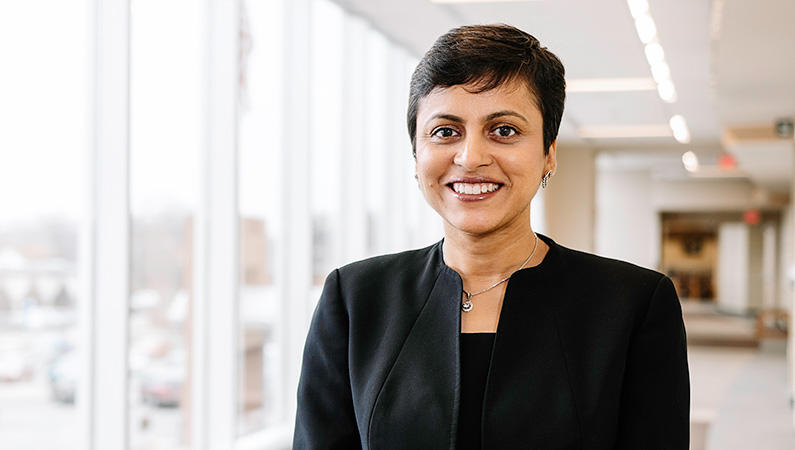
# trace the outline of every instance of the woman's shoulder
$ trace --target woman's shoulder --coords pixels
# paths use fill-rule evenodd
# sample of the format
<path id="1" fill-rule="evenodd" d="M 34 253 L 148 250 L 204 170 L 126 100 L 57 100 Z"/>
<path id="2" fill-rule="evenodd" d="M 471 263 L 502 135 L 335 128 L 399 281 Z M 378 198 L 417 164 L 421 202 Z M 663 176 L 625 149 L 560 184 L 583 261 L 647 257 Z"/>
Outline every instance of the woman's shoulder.
<path id="1" fill-rule="evenodd" d="M 376 275 L 384 272 L 389 273 L 397 267 L 414 266 L 424 263 L 433 257 L 437 250 L 439 242 L 423 248 L 408 250 L 395 253 L 385 254 L 370 257 L 343 265 L 338 270 L 342 273 L 349 276 L 355 276 L 356 274 L 371 275 Z"/>
<path id="2" fill-rule="evenodd" d="M 617 288 L 624 290 L 628 288 L 653 289 L 667 277 L 663 274 L 656 270 L 638 265 L 627 261 L 569 248 L 556 244 L 563 263 L 561 269 L 562 274 L 567 277 L 575 277 L 591 287 L 595 285 L 603 286 L 608 289 Z"/>
<path id="3" fill-rule="evenodd" d="M 563 247 L 559 247 L 562 263 L 557 274 L 559 284 L 570 300 L 569 307 L 589 311 L 585 316 L 596 317 L 603 313 L 614 318 L 626 317 L 629 323 L 639 323 L 646 315 L 652 303 L 663 305 L 664 309 L 676 310 L 680 307 L 674 286 L 669 277 L 655 270 L 626 261 Z"/>
<path id="4" fill-rule="evenodd" d="M 440 249 L 441 241 L 427 247 L 371 257 L 341 266 L 337 270 L 341 285 L 345 288 L 354 290 L 367 289 L 378 287 L 387 287 L 396 283 L 412 283 L 429 278 L 435 278 L 443 266 Z"/>
<path id="5" fill-rule="evenodd" d="M 601 271 L 615 271 L 634 275 L 640 277 L 647 277 L 658 278 L 664 275 L 653 269 L 641 266 L 628 261 L 578 250 L 564 247 L 561 246 L 561 250 L 569 261 L 570 265 L 580 266 L 599 269 Z"/>

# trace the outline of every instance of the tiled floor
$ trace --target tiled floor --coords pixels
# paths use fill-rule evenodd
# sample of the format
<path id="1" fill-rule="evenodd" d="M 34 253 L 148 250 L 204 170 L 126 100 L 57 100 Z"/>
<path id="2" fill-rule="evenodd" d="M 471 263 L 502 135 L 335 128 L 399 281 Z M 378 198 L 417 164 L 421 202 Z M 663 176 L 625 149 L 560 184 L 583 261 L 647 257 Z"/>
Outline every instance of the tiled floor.
<path id="1" fill-rule="evenodd" d="M 691 450 L 717 449 L 706 445 L 707 441 L 723 405 L 732 384 L 742 371 L 754 358 L 755 349 L 742 348 L 690 346 L 688 350 L 690 367 L 691 383 L 691 421 L 693 425 L 691 429 Z"/>
<path id="2" fill-rule="evenodd" d="M 766 341 L 758 345 L 750 339 L 749 332 L 752 328 L 752 322 L 748 319 L 698 313 L 688 315 L 686 311 L 686 324 L 689 335 L 693 335 L 697 344 L 689 346 L 692 395 L 692 427 L 691 450 L 795 450 L 795 429 L 787 385 L 786 350 L 784 340 Z"/>
<path id="3" fill-rule="evenodd" d="M 744 450 L 751 449 L 790 450 L 795 449 L 795 430 L 787 385 L 786 353 L 783 341 L 764 343 L 734 376 L 719 407 L 717 415 L 708 433 L 707 450 Z M 714 378 L 719 378 L 724 375 L 716 372 Z"/>

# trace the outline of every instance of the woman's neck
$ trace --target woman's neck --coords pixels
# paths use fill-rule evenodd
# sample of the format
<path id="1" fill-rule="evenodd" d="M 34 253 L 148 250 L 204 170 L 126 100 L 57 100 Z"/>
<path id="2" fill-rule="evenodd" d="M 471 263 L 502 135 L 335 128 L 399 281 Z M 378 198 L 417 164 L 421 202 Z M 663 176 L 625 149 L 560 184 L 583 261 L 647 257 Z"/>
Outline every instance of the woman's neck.
<path id="1" fill-rule="evenodd" d="M 444 261 L 446 265 L 459 273 L 470 288 L 508 276 L 520 266 L 528 257 L 534 249 L 536 238 L 528 222 L 513 225 L 486 235 L 472 235 L 453 228 L 446 223 L 443 247 Z M 541 261 L 546 253 L 548 246 L 539 238 L 533 256 L 524 267 L 531 267 Z"/>

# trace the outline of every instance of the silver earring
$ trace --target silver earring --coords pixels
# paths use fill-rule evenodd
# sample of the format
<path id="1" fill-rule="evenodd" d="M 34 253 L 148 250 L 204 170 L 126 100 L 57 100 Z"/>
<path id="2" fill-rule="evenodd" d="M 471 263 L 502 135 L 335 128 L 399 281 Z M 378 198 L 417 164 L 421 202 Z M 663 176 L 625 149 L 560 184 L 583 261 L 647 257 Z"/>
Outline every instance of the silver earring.
<path id="1" fill-rule="evenodd" d="M 550 177 L 551 173 L 551 171 L 548 171 L 543 177 L 541 182 L 542 188 L 546 188 L 548 184 L 548 181 Z"/>

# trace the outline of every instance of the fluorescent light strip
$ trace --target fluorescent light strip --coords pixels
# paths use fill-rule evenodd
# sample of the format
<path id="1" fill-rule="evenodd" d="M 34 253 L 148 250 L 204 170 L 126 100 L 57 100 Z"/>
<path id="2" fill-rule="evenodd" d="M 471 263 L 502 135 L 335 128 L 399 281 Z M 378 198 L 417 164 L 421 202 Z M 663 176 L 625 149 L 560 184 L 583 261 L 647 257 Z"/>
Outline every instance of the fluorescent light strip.
<path id="1" fill-rule="evenodd" d="M 668 80 L 664 80 L 657 85 L 658 96 L 659 95 L 661 99 L 669 103 L 672 103 L 676 101 L 677 97 L 676 91 L 672 81 Z"/>
<path id="2" fill-rule="evenodd" d="M 649 7 L 647 0 L 628 0 L 628 3 L 632 17 L 636 19 L 641 16 L 648 13 Z"/>
<path id="3" fill-rule="evenodd" d="M 699 163 L 698 159 L 696 155 L 693 151 L 686 151 L 682 156 L 682 161 L 685 168 L 688 172 L 693 173 L 699 171 Z"/>
<path id="4" fill-rule="evenodd" d="M 652 42 L 657 36 L 657 31 L 655 23 L 651 16 L 649 14 L 645 14 L 635 19 L 635 25 L 637 33 L 640 39 L 643 44 L 648 44 Z"/>
<path id="5" fill-rule="evenodd" d="M 620 125 L 598 126 L 582 126 L 576 131 L 581 138 L 592 138 L 596 139 L 613 138 L 620 138 L 669 137 L 673 134 L 670 126 L 663 124 L 649 124 L 645 125 Z"/>
<path id="6" fill-rule="evenodd" d="M 656 64 L 665 63 L 665 58 L 664 51 L 661 45 L 657 42 L 653 42 L 647 45 L 646 45 L 644 50 L 648 62 L 651 67 Z"/>
<path id="7" fill-rule="evenodd" d="M 566 81 L 567 85 L 566 90 L 569 93 L 596 92 L 616 92 L 656 90 L 656 84 L 654 80 L 650 78 L 637 77 L 639 78 L 601 78 L 579 79 L 570 79 Z"/>
<path id="8" fill-rule="evenodd" d="M 689 143 L 691 138 L 690 133 L 685 120 L 683 116 L 679 115 L 673 115 L 669 121 L 670 128 L 673 135 L 675 139 L 679 142 L 684 144 Z"/>
<path id="9" fill-rule="evenodd" d="M 665 61 L 662 61 L 651 65 L 652 78 L 658 83 L 661 83 L 666 81 L 670 81 L 671 77 L 671 73 L 670 68 Z"/>
<path id="10" fill-rule="evenodd" d="M 658 93 L 661 99 L 667 103 L 671 103 L 675 102 L 677 98 L 676 91 L 671 78 L 670 68 L 665 59 L 665 53 L 658 39 L 656 26 L 650 12 L 647 0 L 627 0 L 628 5 L 631 14 L 634 20 L 635 27 L 639 38 L 644 45 L 644 52 L 652 74 L 657 86 Z"/>

